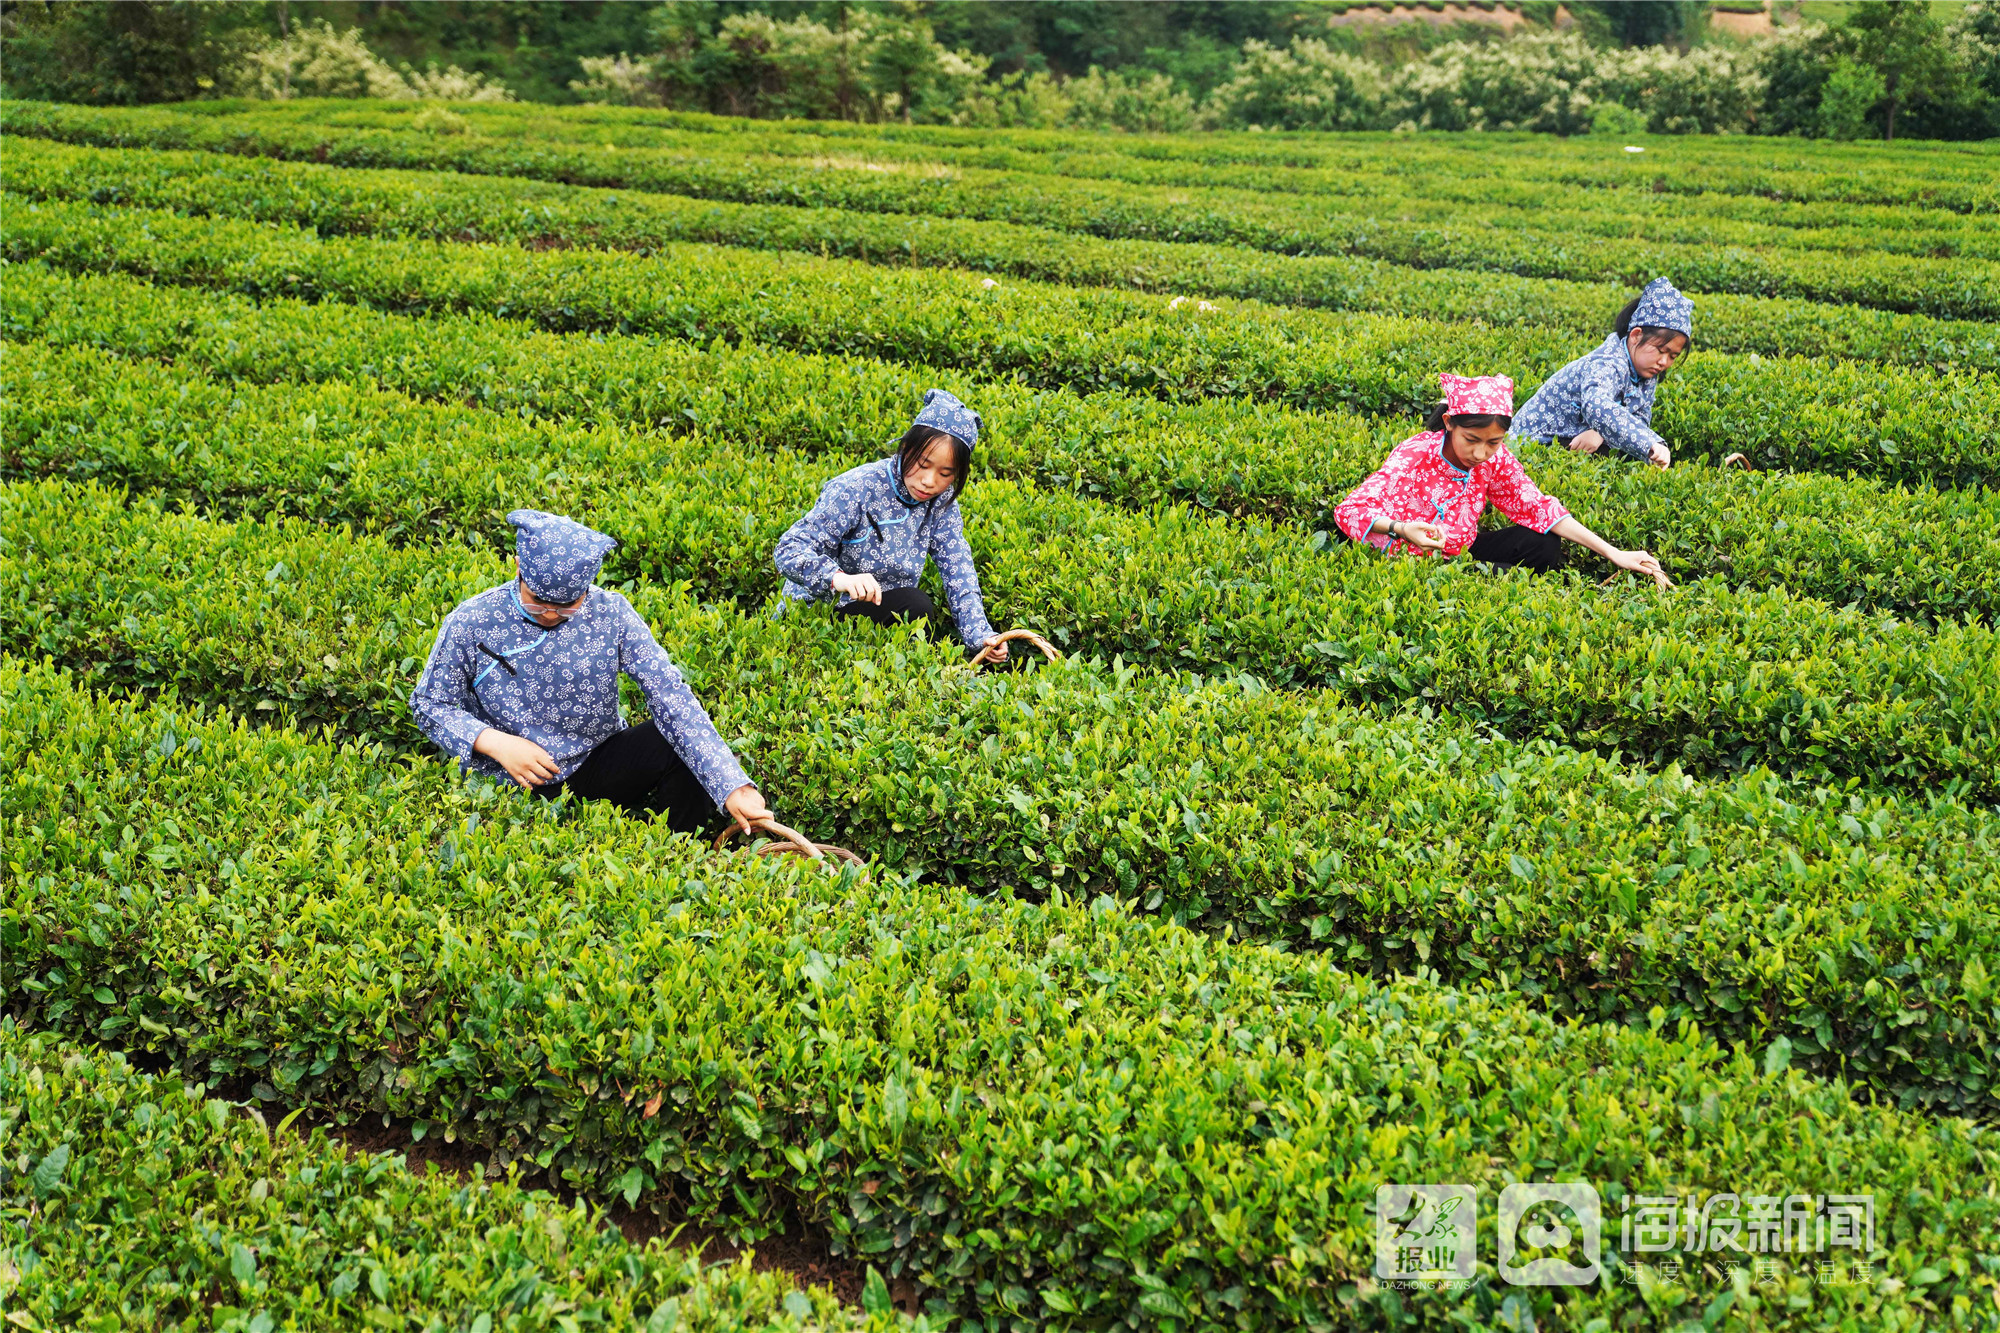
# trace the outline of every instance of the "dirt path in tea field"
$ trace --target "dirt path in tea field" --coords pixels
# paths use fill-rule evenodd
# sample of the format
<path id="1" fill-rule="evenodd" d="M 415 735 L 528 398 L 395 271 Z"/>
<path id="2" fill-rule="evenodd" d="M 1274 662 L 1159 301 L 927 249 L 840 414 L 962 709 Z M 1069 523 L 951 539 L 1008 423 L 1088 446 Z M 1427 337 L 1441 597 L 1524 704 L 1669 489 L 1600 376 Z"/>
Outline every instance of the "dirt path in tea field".
<path id="1" fill-rule="evenodd" d="M 607 1206 L 607 1214 L 631 1243 L 642 1246 L 652 1239 L 673 1237 L 672 1246 L 697 1251 L 706 1262 L 725 1263 L 748 1253 L 754 1271 L 786 1273 L 801 1285 L 829 1288 L 845 1305 L 859 1306 L 866 1269 L 847 1258 L 833 1255 L 827 1233 L 794 1220 L 786 1232 L 749 1246 L 737 1246 L 718 1230 L 631 1208 L 616 1200 Z M 484 1174 L 488 1155 L 474 1144 L 445 1142 L 435 1130 L 420 1141 L 412 1138 L 410 1122 L 397 1120 L 384 1127 L 378 1115 L 345 1126 L 301 1116 L 300 1128 L 318 1125 L 333 1139 L 358 1152 L 392 1152 L 402 1154 L 414 1173 L 437 1172 L 467 1180 Z M 904 1311 L 916 1314 L 919 1302 L 914 1288 L 901 1280 L 890 1283 L 892 1294 Z M 574 1191 L 560 1189 L 553 1191 L 566 1199 L 575 1199 Z"/>

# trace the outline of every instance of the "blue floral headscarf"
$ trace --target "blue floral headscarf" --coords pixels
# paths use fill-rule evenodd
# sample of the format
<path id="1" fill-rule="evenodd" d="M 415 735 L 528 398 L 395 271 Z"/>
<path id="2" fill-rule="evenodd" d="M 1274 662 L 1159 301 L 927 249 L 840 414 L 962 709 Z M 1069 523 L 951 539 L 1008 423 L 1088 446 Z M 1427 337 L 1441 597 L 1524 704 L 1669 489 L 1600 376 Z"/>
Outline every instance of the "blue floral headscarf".
<path id="1" fill-rule="evenodd" d="M 970 448 L 976 445 L 981 423 L 981 418 L 953 394 L 941 389 L 933 388 L 926 391 L 922 409 L 913 422 L 914 426 L 925 426 L 951 435 Z"/>
<path id="2" fill-rule="evenodd" d="M 1667 278 L 1663 276 L 1656 278 L 1644 288 L 1631 318 L 1631 326 L 1675 330 L 1691 339 L 1693 302 L 1677 290 Z"/>
<path id="3" fill-rule="evenodd" d="M 516 529 L 516 556 L 522 582 L 539 599 L 562 606 L 577 600 L 589 590 L 606 554 L 618 544 L 613 538 L 568 518 L 540 511 L 522 509 L 508 513 L 505 520 Z"/>

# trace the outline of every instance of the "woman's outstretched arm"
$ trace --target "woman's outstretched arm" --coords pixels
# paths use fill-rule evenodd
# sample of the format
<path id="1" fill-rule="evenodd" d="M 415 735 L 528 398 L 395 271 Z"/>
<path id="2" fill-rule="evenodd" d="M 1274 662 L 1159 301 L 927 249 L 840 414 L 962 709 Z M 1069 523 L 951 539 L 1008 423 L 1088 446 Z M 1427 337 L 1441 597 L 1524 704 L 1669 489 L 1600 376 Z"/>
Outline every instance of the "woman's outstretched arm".
<path id="1" fill-rule="evenodd" d="M 1650 576 L 1661 589 L 1674 586 L 1657 559 L 1644 550 L 1626 551 L 1613 546 L 1571 515 L 1563 518 L 1550 530 L 1559 536 L 1582 545 L 1602 556 L 1618 568 Z"/>

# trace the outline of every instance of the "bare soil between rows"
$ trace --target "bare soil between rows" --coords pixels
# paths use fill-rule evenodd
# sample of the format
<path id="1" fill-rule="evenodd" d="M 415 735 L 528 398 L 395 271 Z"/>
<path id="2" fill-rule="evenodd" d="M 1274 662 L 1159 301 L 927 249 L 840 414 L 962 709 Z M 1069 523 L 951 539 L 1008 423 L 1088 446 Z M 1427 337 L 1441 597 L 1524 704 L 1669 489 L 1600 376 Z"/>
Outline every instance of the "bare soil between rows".
<path id="1" fill-rule="evenodd" d="M 785 1232 L 748 1246 L 738 1246 L 719 1230 L 612 1201 L 604 1206 L 608 1218 L 630 1242 L 641 1247 L 656 1238 L 678 1249 L 693 1250 L 707 1263 L 730 1263 L 747 1254 L 754 1271 L 785 1274 L 802 1286 L 827 1287 L 846 1305 L 859 1306 L 866 1270 L 848 1257 L 833 1255 L 828 1234 L 794 1219 Z M 385 1126 L 380 1115 L 367 1115 L 347 1125 L 302 1116 L 298 1126 L 324 1128 L 329 1138 L 356 1152 L 402 1154 L 413 1174 L 439 1173 L 464 1180 L 484 1179 L 488 1154 L 475 1144 L 445 1141 L 435 1130 L 420 1140 L 412 1136 L 410 1121 L 394 1120 Z M 906 1310 L 915 1313 L 914 1293 L 895 1282 L 891 1289 Z M 571 1201 L 578 1196 L 569 1190 L 553 1191 Z"/>

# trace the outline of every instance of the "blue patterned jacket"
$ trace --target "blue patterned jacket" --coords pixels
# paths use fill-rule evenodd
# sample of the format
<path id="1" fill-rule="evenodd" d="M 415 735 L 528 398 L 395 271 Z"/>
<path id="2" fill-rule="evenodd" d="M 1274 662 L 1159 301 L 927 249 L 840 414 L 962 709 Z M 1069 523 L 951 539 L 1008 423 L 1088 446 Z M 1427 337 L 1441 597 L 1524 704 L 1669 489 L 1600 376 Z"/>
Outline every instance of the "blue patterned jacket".
<path id="1" fill-rule="evenodd" d="M 749 782 L 744 770 L 643 620 L 621 594 L 592 586 L 582 612 L 550 631 L 526 619 L 517 605 L 514 580 L 465 600 L 447 616 L 410 702 L 422 732 L 466 769 L 498 776 L 505 772 L 489 757 L 472 752 L 477 737 L 487 726 L 529 739 L 548 751 L 566 780 L 595 748 L 625 726 L 617 696 L 620 672 L 630 676 L 644 689 L 654 723 L 720 808 L 730 793 Z"/>
<path id="2" fill-rule="evenodd" d="M 783 594 L 793 600 L 810 601 L 833 597 L 831 581 L 835 573 L 873 573 L 885 590 L 916 587 L 927 559 L 935 558 L 943 579 L 948 605 L 965 646 L 981 647 L 995 632 L 988 622 L 957 499 L 916 502 L 907 495 L 898 473 L 895 455 L 851 469 L 827 482 L 813 508 L 787 531 L 776 545 L 775 565 L 786 578 Z"/>
<path id="3" fill-rule="evenodd" d="M 1638 377 L 1623 336 L 1613 333 L 1602 345 L 1553 374 L 1512 419 L 1512 435 L 1545 442 L 1595 429 L 1611 447 L 1641 461 L 1649 459 L 1653 446 L 1664 442 L 1650 427 L 1657 381 Z"/>

